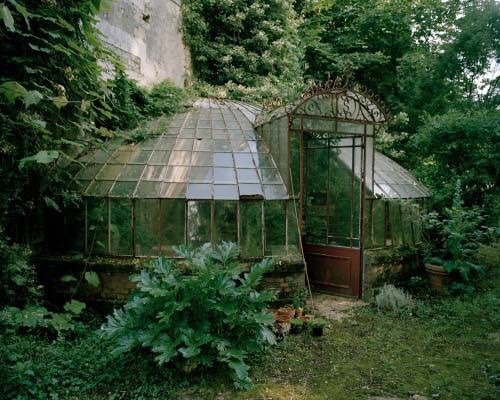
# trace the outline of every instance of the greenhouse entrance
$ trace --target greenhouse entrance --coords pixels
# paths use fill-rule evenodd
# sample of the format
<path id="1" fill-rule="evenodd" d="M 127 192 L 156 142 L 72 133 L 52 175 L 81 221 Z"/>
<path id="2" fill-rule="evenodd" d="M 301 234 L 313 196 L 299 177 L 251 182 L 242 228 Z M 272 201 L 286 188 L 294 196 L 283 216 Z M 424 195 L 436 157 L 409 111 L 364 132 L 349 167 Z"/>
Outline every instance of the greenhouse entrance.
<path id="1" fill-rule="evenodd" d="M 364 152 L 364 138 L 334 133 L 318 133 L 303 132 L 304 166 L 304 210 L 303 214 L 305 230 L 304 241 L 304 249 L 309 268 L 310 281 L 316 290 L 340 295 L 356 297 L 360 297 L 361 249 L 361 230 L 360 217 L 362 213 L 362 187 L 355 171 L 363 171 L 361 156 Z"/>

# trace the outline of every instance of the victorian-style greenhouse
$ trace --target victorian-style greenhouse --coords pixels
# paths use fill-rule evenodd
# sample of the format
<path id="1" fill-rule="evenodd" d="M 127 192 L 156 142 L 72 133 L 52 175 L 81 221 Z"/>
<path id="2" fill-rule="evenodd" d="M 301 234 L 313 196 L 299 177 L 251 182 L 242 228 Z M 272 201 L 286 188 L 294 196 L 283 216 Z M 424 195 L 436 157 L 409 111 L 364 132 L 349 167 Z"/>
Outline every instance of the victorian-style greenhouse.
<path id="1" fill-rule="evenodd" d="M 141 141 L 112 140 L 106 146 L 83 155 L 75 165 L 74 179 L 70 184 L 84 195 L 81 207 L 67 211 L 61 218 L 50 219 L 47 249 L 52 257 L 80 254 L 90 257 L 129 259 L 156 256 L 175 257 L 174 246 L 212 244 L 228 241 L 237 243 L 242 261 L 270 256 L 282 259 L 293 256 L 305 256 L 312 284 L 320 290 L 356 297 L 361 296 L 364 251 L 417 243 L 420 239 L 419 213 L 429 192 L 409 173 L 396 163 L 375 150 L 375 136 L 387 120 L 383 110 L 370 96 L 359 90 L 330 87 L 311 91 L 293 104 L 267 112 L 243 102 L 200 98 L 188 108 L 172 117 L 165 126 L 152 129 Z"/>

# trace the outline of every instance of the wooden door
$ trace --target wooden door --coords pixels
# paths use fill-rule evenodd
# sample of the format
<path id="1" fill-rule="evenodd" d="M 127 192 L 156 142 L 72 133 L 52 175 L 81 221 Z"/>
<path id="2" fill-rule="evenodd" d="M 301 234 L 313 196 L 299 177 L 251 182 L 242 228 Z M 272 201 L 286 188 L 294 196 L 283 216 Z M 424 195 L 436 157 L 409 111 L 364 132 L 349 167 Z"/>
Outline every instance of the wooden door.
<path id="1" fill-rule="evenodd" d="M 303 230 L 303 245 L 311 284 L 316 290 L 342 296 L 361 297 L 361 274 L 362 252 L 361 224 L 363 212 L 363 164 L 364 138 L 360 137 L 323 133 L 319 135 L 303 133 L 303 161 L 302 186 L 304 195 L 302 206 Z"/>

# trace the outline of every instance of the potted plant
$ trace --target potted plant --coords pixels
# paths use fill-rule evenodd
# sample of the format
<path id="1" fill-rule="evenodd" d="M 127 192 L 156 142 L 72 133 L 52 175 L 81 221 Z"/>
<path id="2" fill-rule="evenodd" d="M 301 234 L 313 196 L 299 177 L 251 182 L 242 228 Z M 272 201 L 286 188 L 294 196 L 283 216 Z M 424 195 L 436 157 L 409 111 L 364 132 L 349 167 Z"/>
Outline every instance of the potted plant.
<path id="1" fill-rule="evenodd" d="M 311 330 L 312 336 L 318 337 L 323 336 L 324 330 L 324 329 L 327 325 L 327 321 L 321 318 L 318 318 L 311 321 Z"/>
<path id="2" fill-rule="evenodd" d="M 473 280 L 483 274 L 485 268 L 472 262 L 475 254 L 480 244 L 491 231 L 481 226 L 483 219 L 480 210 L 473 208 L 468 209 L 463 206 L 459 180 L 458 182 L 452 207 L 445 209 L 445 215 L 441 219 L 438 213 L 434 212 L 429 213 L 425 221 L 425 229 L 427 245 L 426 251 L 427 255 L 424 260 L 426 271 L 429 277 L 431 289 L 434 293 L 443 294 L 448 288 L 462 290 L 473 290 Z"/>
<path id="3" fill-rule="evenodd" d="M 302 332 L 304 328 L 304 323 L 301 319 L 295 318 L 291 320 L 291 327 L 290 332 L 293 334 L 298 334 Z"/>

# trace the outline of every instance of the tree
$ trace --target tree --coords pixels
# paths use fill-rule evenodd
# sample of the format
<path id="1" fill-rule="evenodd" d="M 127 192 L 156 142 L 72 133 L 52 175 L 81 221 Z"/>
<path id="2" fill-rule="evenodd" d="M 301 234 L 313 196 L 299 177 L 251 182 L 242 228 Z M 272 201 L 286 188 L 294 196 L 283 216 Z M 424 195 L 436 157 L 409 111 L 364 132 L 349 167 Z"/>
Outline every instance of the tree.
<path id="1" fill-rule="evenodd" d="M 216 85 L 222 85 L 228 82 L 250 86 L 257 86 L 261 79 L 271 77 L 283 80 L 296 79 L 299 74 L 299 61 L 301 52 L 296 34 L 298 19 L 293 7 L 293 1 L 281 0 L 188 0 L 183 2 L 183 25 L 184 39 L 190 47 L 193 67 L 196 76 L 205 82 Z"/>

